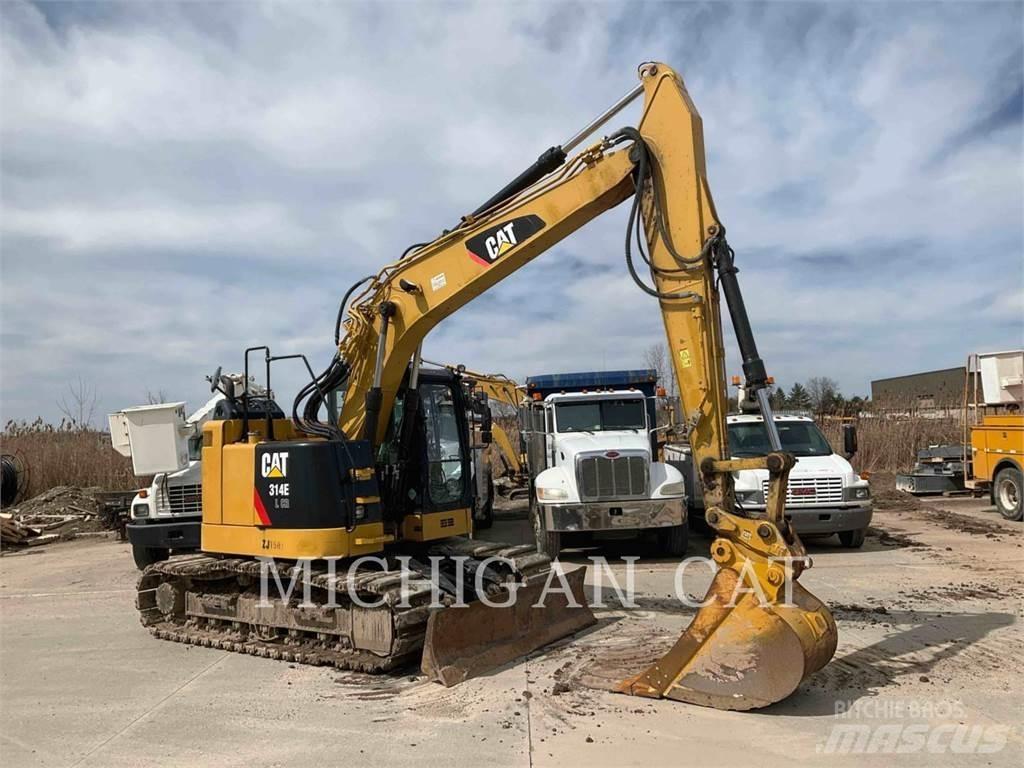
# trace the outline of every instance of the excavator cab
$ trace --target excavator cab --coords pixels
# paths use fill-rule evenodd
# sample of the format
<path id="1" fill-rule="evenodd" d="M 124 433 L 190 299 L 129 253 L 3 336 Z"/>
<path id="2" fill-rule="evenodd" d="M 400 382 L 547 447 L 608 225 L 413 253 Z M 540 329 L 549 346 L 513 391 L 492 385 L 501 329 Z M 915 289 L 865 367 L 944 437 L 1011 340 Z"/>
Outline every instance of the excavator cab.
<path id="1" fill-rule="evenodd" d="M 387 433 L 377 452 L 378 473 L 382 480 L 382 494 L 390 516 L 401 529 L 403 538 L 413 541 L 433 540 L 440 534 L 458 536 L 471 534 L 475 490 L 472 481 L 472 461 L 466 395 L 458 376 L 447 370 L 422 369 L 414 373 L 411 369 L 395 401 Z"/>

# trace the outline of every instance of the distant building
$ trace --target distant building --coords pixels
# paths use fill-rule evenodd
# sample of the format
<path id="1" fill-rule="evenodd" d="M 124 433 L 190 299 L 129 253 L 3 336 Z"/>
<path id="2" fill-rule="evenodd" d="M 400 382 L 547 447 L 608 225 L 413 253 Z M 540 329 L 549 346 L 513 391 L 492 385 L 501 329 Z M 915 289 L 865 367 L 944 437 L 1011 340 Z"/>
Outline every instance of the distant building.
<path id="1" fill-rule="evenodd" d="M 960 408 L 962 404 L 966 379 L 966 368 L 962 366 L 952 368 L 875 380 L 871 382 L 872 401 L 881 409 L 910 411 L 914 412 L 943 411 Z"/>

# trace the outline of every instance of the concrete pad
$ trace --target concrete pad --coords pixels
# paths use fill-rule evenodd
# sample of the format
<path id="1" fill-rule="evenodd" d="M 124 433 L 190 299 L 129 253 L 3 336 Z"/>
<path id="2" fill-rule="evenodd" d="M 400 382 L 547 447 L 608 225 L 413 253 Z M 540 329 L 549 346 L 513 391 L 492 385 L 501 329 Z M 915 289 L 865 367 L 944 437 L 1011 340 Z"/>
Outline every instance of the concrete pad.
<path id="1" fill-rule="evenodd" d="M 306 766 L 311 764 L 452 766 L 789 765 L 1020 765 L 1023 755 L 1019 717 L 1024 679 L 1018 661 L 1024 648 L 1021 630 L 1021 525 L 1004 522 L 979 502 L 941 499 L 911 510 L 876 515 L 876 532 L 858 552 L 827 541 L 810 543 L 815 565 L 800 582 L 832 606 L 841 632 L 837 657 L 788 700 L 756 713 L 731 713 L 592 690 L 579 686 L 575 677 L 588 662 L 614 647 L 671 642 L 694 615 L 673 598 L 676 562 L 645 557 L 636 565 L 637 609 L 622 608 L 604 580 L 598 627 L 515 664 L 448 690 L 427 681 L 413 668 L 402 674 L 375 677 L 297 665 L 154 640 L 139 624 L 132 604 L 136 574 L 127 545 L 105 539 L 64 543 L 0 559 L 0 753 L 4 766 Z M 1005 743 L 996 752 L 957 754 L 951 739 L 968 746 L 974 727 Z M 499 520 L 487 538 L 526 542 L 531 535 L 524 520 Z M 836 743 L 835 728 L 866 726 L 877 746 Z M 711 574 L 695 566 L 682 579 L 686 592 L 702 596 Z M 622 554 L 616 548 L 567 552 L 563 559 L 586 564 L 587 554 Z M 939 732 L 934 751 L 910 738 L 920 730 L 926 739 Z M 710 540 L 694 536 L 690 554 L 706 554 Z M 627 565 L 613 559 L 610 570 L 624 585 Z M 965 533 L 964 517 L 978 522 L 979 531 Z"/>

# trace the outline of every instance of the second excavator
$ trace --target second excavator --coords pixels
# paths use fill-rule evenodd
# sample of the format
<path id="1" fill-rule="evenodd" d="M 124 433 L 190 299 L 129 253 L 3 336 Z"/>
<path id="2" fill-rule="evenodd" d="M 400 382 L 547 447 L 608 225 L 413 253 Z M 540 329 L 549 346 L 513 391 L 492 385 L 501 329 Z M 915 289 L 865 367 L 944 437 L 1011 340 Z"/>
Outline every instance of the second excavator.
<path id="1" fill-rule="evenodd" d="M 421 655 L 424 671 L 449 685 L 577 631 L 595 620 L 583 598 L 582 568 L 568 575 L 568 588 L 539 600 L 558 569 L 533 549 L 472 540 L 472 491 L 463 388 L 451 372 L 422 368 L 422 342 L 438 323 L 593 219 L 630 198 L 624 263 L 635 284 L 659 306 L 682 403 L 683 423 L 703 485 L 707 521 L 717 532 L 710 553 L 718 568 L 702 608 L 671 650 L 646 668 L 626 670 L 612 687 L 623 692 L 730 709 L 750 709 L 781 700 L 833 656 L 836 627 L 827 608 L 797 582 L 810 562 L 783 512 L 787 478 L 795 459 L 781 450 L 766 393 L 768 376 L 757 349 L 738 284 L 734 257 L 707 185 L 702 124 L 680 76 L 663 63 L 641 65 L 638 86 L 566 142 L 546 150 L 533 165 L 437 239 L 410 247 L 400 259 L 352 286 L 339 309 L 333 362 L 298 393 L 290 418 L 254 417 L 243 394 L 225 419 L 207 423 L 203 429 L 202 553 L 151 565 L 140 578 L 137 600 L 143 623 L 160 637 L 298 661 L 370 670 L 387 670 Z M 726 391 L 720 297 L 724 296 L 740 352 L 747 387 L 759 402 L 773 450 L 765 456 L 732 460 L 726 442 Z M 733 493 L 732 472 L 754 467 L 771 473 L 765 518 L 744 517 Z M 276 565 L 275 578 L 305 573 L 305 592 L 265 599 L 269 557 Z M 584 142 L 630 103 L 643 97 L 639 122 L 584 146 Z M 323 419 L 324 405 L 335 391 L 343 396 L 338 420 Z M 245 351 L 258 353 L 266 365 L 301 356 L 275 356 L 264 346 Z M 611 463 L 611 480 L 629 468 Z M 342 569 L 360 558 L 365 567 Z"/>

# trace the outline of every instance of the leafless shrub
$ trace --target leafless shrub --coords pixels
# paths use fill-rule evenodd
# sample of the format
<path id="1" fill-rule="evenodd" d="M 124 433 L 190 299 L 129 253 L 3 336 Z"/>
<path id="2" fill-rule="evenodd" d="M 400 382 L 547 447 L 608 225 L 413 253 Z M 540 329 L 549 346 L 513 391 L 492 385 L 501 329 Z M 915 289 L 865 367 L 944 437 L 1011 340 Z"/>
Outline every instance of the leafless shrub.
<path id="1" fill-rule="evenodd" d="M 644 363 L 648 368 L 656 371 L 659 385 L 671 392 L 675 392 L 675 373 L 668 349 L 664 344 L 654 344 L 644 350 Z"/>

